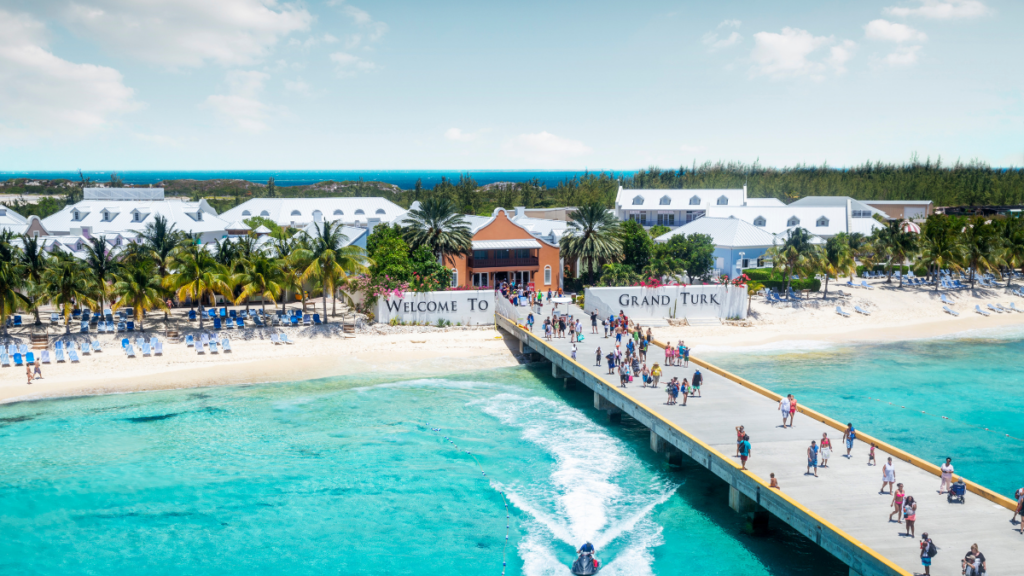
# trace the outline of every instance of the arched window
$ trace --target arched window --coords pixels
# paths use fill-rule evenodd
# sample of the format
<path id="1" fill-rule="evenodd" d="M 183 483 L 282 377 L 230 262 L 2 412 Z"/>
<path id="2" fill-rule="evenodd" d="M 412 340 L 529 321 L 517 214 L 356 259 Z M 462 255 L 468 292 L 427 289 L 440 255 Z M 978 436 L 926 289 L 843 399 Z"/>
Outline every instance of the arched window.
<path id="1" fill-rule="evenodd" d="M 269 217 L 270 215 L 268 211 L 264 210 L 260 213 L 261 218 L 262 217 Z"/>
<path id="2" fill-rule="evenodd" d="M 248 210 L 246 210 L 242 212 L 242 216 L 249 217 L 247 216 L 251 216 L 251 212 Z"/>
<path id="3" fill-rule="evenodd" d="M 791 227 L 800 225 L 800 219 L 795 216 L 791 216 L 787 222 L 787 227 Z"/>
<path id="4" fill-rule="evenodd" d="M 644 199 L 643 197 L 638 195 L 639 196 L 634 197 L 632 201 L 633 206 L 634 205 L 643 205 L 644 203 Z"/>
<path id="5" fill-rule="evenodd" d="M 343 211 L 339 209 L 335 209 L 337 210 L 334 210 L 333 215 L 337 216 L 341 216 L 343 215 Z"/>
<path id="6" fill-rule="evenodd" d="M 689 204 L 692 205 L 700 205 L 701 201 L 700 197 L 695 195 L 689 200 Z"/>
<path id="7" fill-rule="evenodd" d="M 458 270 L 453 268 L 452 273 L 452 277 L 451 286 L 454 287 L 458 287 Z"/>
<path id="8" fill-rule="evenodd" d="M 301 216 L 301 212 L 297 210 L 293 210 L 290 215 L 293 216 Z"/>
<path id="9" fill-rule="evenodd" d="M 376 214 L 382 215 L 386 213 L 384 209 L 378 209 L 375 211 L 375 215 Z"/>
<path id="10" fill-rule="evenodd" d="M 829 225 L 829 221 L 826 217 L 822 216 L 816 222 L 816 226 L 819 227 L 828 227 Z"/>
<path id="11" fill-rule="evenodd" d="M 721 196 L 717 199 L 717 205 L 728 205 L 728 199 L 725 195 Z"/>
<path id="12" fill-rule="evenodd" d="M 362 209 L 358 209 L 355 211 L 355 215 L 361 215 L 365 214 L 363 210 Z"/>
<path id="13" fill-rule="evenodd" d="M 544 284 L 549 286 L 552 282 L 552 270 L 550 265 L 546 265 L 544 269 Z"/>
<path id="14" fill-rule="evenodd" d="M 670 205 L 671 203 L 671 199 L 668 195 L 664 196 L 659 200 L 659 204 L 664 206 L 665 205 Z"/>
<path id="15" fill-rule="evenodd" d="M 763 216 L 758 216 L 754 221 L 754 225 L 758 227 L 764 227 L 766 224 L 766 220 Z"/>
<path id="16" fill-rule="evenodd" d="M 316 221 L 321 221 L 323 216 L 322 212 L 318 210 L 315 210 L 312 215 L 313 219 Z"/>

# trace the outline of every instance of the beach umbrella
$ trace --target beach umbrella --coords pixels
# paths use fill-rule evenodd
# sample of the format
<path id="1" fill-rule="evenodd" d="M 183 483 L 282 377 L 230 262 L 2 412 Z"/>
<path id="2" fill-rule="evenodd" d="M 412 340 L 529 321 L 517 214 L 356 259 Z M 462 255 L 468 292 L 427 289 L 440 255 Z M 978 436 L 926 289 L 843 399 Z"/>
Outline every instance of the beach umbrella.
<path id="1" fill-rule="evenodd" d="M 908 232 L 919 234 L 921 233 L 921 226 L 913 222 L 908 221 L 904 221 L 902 224 L 903 231 Z"/>

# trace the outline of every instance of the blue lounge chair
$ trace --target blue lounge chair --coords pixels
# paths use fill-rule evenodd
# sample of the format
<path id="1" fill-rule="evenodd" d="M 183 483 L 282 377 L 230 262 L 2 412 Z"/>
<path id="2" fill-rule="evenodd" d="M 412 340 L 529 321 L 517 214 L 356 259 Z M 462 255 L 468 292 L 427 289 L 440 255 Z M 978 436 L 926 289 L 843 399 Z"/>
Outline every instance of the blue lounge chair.
<path id="1" fill-rule="evenodd" d="M 19 351 L 22 355 L 26 355 L 28 352 L 28 345 L 26 344 L 23 344 L 19 345 Z"/>
<path id="2" fill-rule="evenodd" d="M 89 333 L 89 323 L 86 321 L 81 321 L 80 326 L 80 333 L 86 334 Z"/>
<path id="3" fill-rule="evenodd" d="M 210 341 L 210 339 L 209 335 L 205 333 L 201 335 L 200 342 L 200 347 L 204 347 L 208 345 Z"/>
<path id="4" fill-rule="evenodd" d="M 225 354 L 226 353 L 232 352 L 231 346 L 230 344 L 230 340 L 226 338 L 224 338 L 221 342 L 221 346 Z"/>
<path id="5" fill-rule="evenodd" d="M 99 341 L 97 340 L 93 340 L 91 345 L 93 353 L 94 352 L 101 352 L 102 348 Z"/>
<path id="6" fill-rule="evenodd" d="M 85 344 L 80 347 L 80 351 L 81 351 L 83 355 L 90 355 L 91 353 L 91 347 L 88 341 Z"/>
<path id="7" fill-rule="evenodd" d="M 65 354 L 63 348 L 55 348 L 55 361 L 58 363 L 65 362 Z"/>
<path id="8" fill-rule="evenodd" d="M 106 322 L 107 332 L 109 333 L 113 333 L 117 330 L 115 330 L 114 322 L 109 320 Z"/>
<path id="9" fill-rule="evenodd" d="M 154 347 L 156 346 L 156 345 L 159 341 L 157 337 L 156 336 L 152 336 L 150 340 L 150 345 Z"/>
<path id="10" fill-rule="evenodd" d="M 133 332 L 134 330 L 134 323 L 133 321 L 130 321 L 126 322 L 126 331 L 129 332 Z"/>
<path id="11" fill-rule="evenodd" d="M 60 317 L 59 313 L 54 312 L 50 314 L 50 319 L 51 323 L 55 324 L 59 323 Z"/>
<path id="12" fill-rule="evenodd" d="M 145 356 L 151 356 L 151 348 L 149 343 L 144 341 L 141 349 L 142 351 L 142 355 Z"/>
<path id="13" fill-rule="evenodd" d="M 278 345 L 281 343 L 279 334 L 272 334 L 271 337 L 271 341 L 274 345 Z"/>
<path id="14" fill-rule="evenodd" d="M 239 329 L 244 329 L 245 327 L 245 322 L 243 318 L 239 317 L 240 318 L 236 318 L 235 323 L 236 327 Z"/>
<path id="15" fill-rule="evenodd" d="M 158 341 L 156 341 L 156 342 L 152 344 L 154 355 L 162 355 L 162 343 Z"/>
<path id="16" fill-rule="evenodd" d="M 291 325 L 294 326 L 299 326 L 299 322 L 300 318 L 297 316 L 292 316 L 291 319 Z"/>
<path id="17" fill-rule="evenodd" d="M 109 323 L 113 322 L 114 318 L 113 317 L 113 313 L 108 310 L 104 316 L 105 321 Z"/>
<path id="18" fill-rule="evenodd" d="M 220 316 L 221 318 L 225 318 L 227 315 L 227 309 L 226 307 L 222 307 L 220 310 Z"/>
<path id="19" fill-rule="evenodd" d="M 319 314 L 313 314 L 312 318 L 314 326 L 315 325 L 321 325 L 322 323 Z"/>
<path id="20" fill-rule="evenodd" d="M 121 342 L 122 350 L 125 352 L 130 343 L 130 340 L 127 338 L 122 338 Z"/>
<path id="21" fill-rule="evenodd" d="M 864 281 L 861 282 L 861 287 L 863 287 L 869 289 L 873 289 L 873 287 L 869 285 Z"/>
<path id="22" fill-rule="evenodd" d="M 294 341 L 289 339 L 286 333 L 282 333 L 280 337 L 281 342 L 284 343 L 289 344 L 293 344 L 296 342 Z"/>
<path id="23" fill-rule="evenodd" d="M 217 330 L 221 330 L 222 326 L 221 321 L 219 317 L 214 317 L 216 318 L 213 318 L 214 329 Z"/>
<path id="24" fill-rule="evenodd" d="M 859 306 L 855 306 L 855 311 L 864 315 L 870 315 L 870 313 Z"/>
<path id="25" fill-rule="evenodd" d="M 258 315 L 253 317 L 254 324 L 258 327 L 262 327 L 265 325 L 264 324 L 260 316 L 259 317 Z"/>
<path id="26" fill-rule="evenodd" d="M 187 336 L 186 334 L 185 342 L 187 347 L 191 347 L 195 345 L 194 337 L 192 334 L 188 334 Z"/>
<path id="27" fill-rule="evenodd" d="M 975 305 L 975 311 L 980 314 L 984 316 L 990 316 L 990 313 L 985 311 L 981 309 L 979 305 Z"/>
<path id="28" fill-rule="evenodd" d="M 1012 301 L 1009 305 L 1008 310 L 1011 310 L 1015 312 L 1022 312 L 1022 310 L 1015 307 L 1015 305 Z"/>
<path id="29" fill-rule="evenodd" d="M 72 319 L 77 321 L 81 319 L 82 311 L 81 309 L 73 309 L 72 312 Z"/>
<path id="30" fill-rule="evenodd" d="M 22 319 L 20 315 L 15 315 L 13 318 L 13 325 L 14 327 L 18 327 L 22 326 Z"/>
<path id="31" fill-rule="evenodd" d="M 209 343 L 210 353 L 213 354 L 217 354 L 218 352 L 218 345 L 216 341 L 212 341 Z"/>
<path id="32" fill-rule="evenodd" d="M 197 319 L 196 316 L 196 312 L 193 310 L 189 310 L 188 313 L 188 320 L 190 321 L 194 321 Z"/>
<path id="33" fill-rule="evenodd" d="M 304 314 L 303 317 L 303 324 L 304 326 L 308 326 L 312 324 L 311 315 L 309 314 Z"/>
<path id="34" fill-rule="evenodd" d="M 21 354 L 19 353 L 15 353 L 14 355 L 13 353 L 13 358 L 15 366 L 23 366 L 23 358 Z"/>
<path id="35" fill-rule="evenodd" d="M 236 310 L 230 310 L 228 314 L 229 317 L 233 319 L 237 318 L 239 316 L 238 315 Z M 243 313 L 244 315 L 244 310 Z"/>
<path id="36" fill-rule="evenodd" d="M 836 306 L 835 310 L 837 314 L 842 316 L 842 317 L 846 318 L 850 317 L 850 314 L 842 310 L 840 306 Z"/>
<path id="37" fill-rule="evenodd" d="M 68 357 L 70 361 L 70 362 L 77 363 L 79 362 L 79 359 L 77 353 L 74 349 L 69 349 L 68 352 Z"/>
<path id="38" fill-rule="evenodd" d="M 40 362 L 43 364 L 50 364 L 51 362 L 49 351 L 50 350 L 42 350 L 40 356 Z"/>
<path id="39" fill-rule="evenodd" d="M 91 310 L 87 309 L 86 309 L 84 311 L 83 309 L 81 320 L 87 322 L 91 321 Z"/>
<path id="40" fill-rule="evenodd" d="M 33 352 L 28 352 L 25 356 L 26 362 L 29 364 L 34 364 L 36 359 L 35 360 L 35 356 Z"/>
<path id="41" fill-rule="evenodd" d="M 0 346 L 0 366 L 5 367 L 11 367 L 11 362 L 10 357 L 4 348 Z"/>
<path id="42" fill-rule="evenodd" d="M 55 348 L 56 350 L 60 350 L 64 348 L 63 341 L 59 340 L 55 342 Z"/>
<path id="43" fill-rule="evenodd" d="M 951 300 L 944 294 L 940 294 L 940 300 L 945 304 L 950 305 L 954 305 L 955 303 Z"/>
<path id="44" fill-rule="evenodd" d="M 859 286 L 855 284 L 851 281 L 849 280 L 844 284 L 847 286 L 851 288 L 855 288 Z"/>
<path id="45" fill-rule="evenodd" d="M 131 358 L 135 358 L 136 356 L 135 348 L 130 343 L 126 349 L 126 351 L 127 357 Z"/>

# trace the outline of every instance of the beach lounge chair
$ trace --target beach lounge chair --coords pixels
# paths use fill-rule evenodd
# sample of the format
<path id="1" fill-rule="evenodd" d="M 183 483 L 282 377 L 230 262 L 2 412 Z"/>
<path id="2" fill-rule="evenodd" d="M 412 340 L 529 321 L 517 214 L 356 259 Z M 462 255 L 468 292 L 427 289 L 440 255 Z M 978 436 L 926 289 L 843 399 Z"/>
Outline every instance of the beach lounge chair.
<path id="1" fill-rule="evenodd" d="M 232 318 L 228 318 L 223 321 L 223 325 L 224 329 L 229 330 L 233 330 L 235 326 L 235 322 Z"/>
<path id="2" fill-rule="evenodd" d="M 238 314 L 236 311 L 237 310 L 230 310 L 228 314 L 228 316 L 232 319 L 233 319 L 237 318 Z M 242 313 L 244 314 L 244 310 Z"/>
<path id="3" fill-rule="evenodd" d="M 949 305 L 953 305 L 954 303 L 953 301 L 948 298 L 945 294 L 941 294 L 940 296 L 940 300 L 945 304 Z"/>
<path id="4" fill-rule="evenodd" d="M 274 345 L 278 345 L 281 343 L 279 334 L 272 334 L 271 337 L 271 341 Z"/>
<path id="5" fill-rule="evenodd" d="M 221 346 L 223 350 L 224 353 L 227 353 L 232 352 L 231 346 L 230 344 L 230 340 L 226 338 L 224 338 L 221 342 Z"/>
<path id="6" fill-rule="evenodd" d="M 159 341 L 159 339 L 155 336 L 153 336 L 150 340 L 150 345 L 154 347 Z"/>
<path id="7" fill-rule="evenodd" d="M 105 324 L 103 321 L 99 321 L 98 323 L 97 321 L 96 331 L 99 333 L 104 333 L 105 331 Z"/>
<path id="8" fill-rule="evenodd" d="M 311 325 L 312 320 L 311 319 L 311 315 L 309 314 L 304 314 L 303 317 L 303 326 L 307 326 Z"/>
<path id="9" fill-rule="evenodd" d="M 1002 313 L 1002 311 L 998 308 L 994 306 L 991 304 L 987 304 L 987 307 L 988 309 L 997 313 Z"/>
<path id="10" fill-rule="evenodd" d="M 113 321 L 108 320 L 106 323 L 107 332 L 109 333 L 113 333 L 117 330 L 115 330 L 115 326 Z"/>
<path id="11" fill-rule="evenodd" d="M 156 342 L 152 344 L 154 355 L 161 355 L 162 357 L 162 343 L 158 341 L 156 341 Z"/>
<path id="12" fill-rule="evenodd" d="M 239 317 L 235 319 L 235 324 L 238 329 L 242 329 L 246 328 L 244 318 Z"/>
<path id="13" fill-rule="evenodd" d="M 262 327 L 265 325 L 264 324 L 260 316 L 259 317 L 258 315 L 253 317 L 254 322 L 257 327 Z"/>
<path id="14" fill-rule="evenodd" d="M 208 345 L 210 341 L 210 339 L 209 334 L 203 334 L 201 335 L 200 342 L 200 346 L 204 347 Z"/>
<path id="15" fill-rule="evenodd" d="M 990 316 L 990 313 L 985 311 L 981 309 L 979 305 L 975 305 L 975 311 L 980 314 L 984 316 Z"/>
<path id="16" fill-rule="evenodd" d="M 108 322 L 113 322 L 113 314 L 108 309 L 106 313 L 104 315 L 104 320 Z"/>
<path id="17" fill-rule="evenodd" d="M 14 365 L 17 366 L 23 366 L 23 358 L 21 354 L 19 353 L 14 353 L 13 356 Z"/>
<path id="18" fill-rule="evenodd" d="M 130 343 L 130 340 L 127 338 L 122 338 L 121 342 L 122 350 L 122 351 L 126 351 L 126 350 Z"/>
<path id="19" fill-rule="evenodd" d="M 97 340 L 93 340 L 91 346 L 93 352 L 101 352 L 102 350 L 101 343 Z"/>
<path id="20" fill-rule="evenodd" d="M 10 344 L 7 348 L 7 352 L 9 356 L 13 356 L 13 354 L 17 353 L 18 349 L 16 345 Z M 0 345 L 0 349 L 3 349 L 2 345 Z"/>
<path id="21" fill-rule="evenodd" d="M 225 318 L 227 315 L 227 309 L 226 307 L 222 307 L 219 312 L 219 314 L 221 318 Z"/>
<path id="22" fill-rule="evenodd" d="M 313 324 L 316 325 L 320 325 L 322 324 L 321 319 L 318 313 L 312 315 Z"/>
<path id="23" fill-rule="evenodd" d="M 117 312 L 118 318 L 121 321 L 126 321 L 127 319 L 127 313 L 126 311 L 122 309 Z"/>
<path id="24" fill-rule="evenodd" d="M 195 335 L 189 334 L 187 336 L 186 334 L 185 342 L 187 347 L 191 347 L 195 345 L 194 336 Z"/>
<path id="25" fill-rule="evenodd" d="M 151 356 L 151 348 L 149 343 L 144 341 L 141 349 L 142 351 L 142 355 L 145 356 Z"/>
<path id="26" fill-rule="evenodd" d="M 55 324 L 59 323 L 60 317 L 59 313 L 54 312 L 50 314 L 50 319 L 51 323 Z"/>
<path id="27" fill-rule="evenodd" d="M 43 364 L 50 364 L 51 362 L 50 353 L 49 355 L 49 350 L 42 350 L 40 356 L 40 362 Z"/>
<path id="28" fill-rule="evenodd" d="M 872 286 L 869 285 L 864 281 L 861 282 L 861 287 L 867 288 L 868 289 L 872 289 Z"/>
<path id="29" fill-rule="evenodd" d="M 68 357 L 71 363 L 78 363 L 79 359 L 77 353 L 74 349 L 69 349 L 68 352 Z"/>
<path id="30" fill-rule="evenodd" d="M 845 318 L 850 316 L 850 314 L 846 312 L 843 311 L 840 306 L 836 306 L 835 312 L 839 315 L 840 315 Z"/>
<path id="31" fill-rule="evenodd" d="M 80 333 L 86 334 L 89 333 L 89 322 L 87 321 L 81 321 L 80 329 Z"/>
<path id="32" fill-rule="evenodd" d="M 221 321 L 219 317 L 215 317 L 213 320 L 215 330 L 221 330 L 222 326 Z"/>
<path id="33" fill-rule="evenodd" d="M 1013 311 L 1016 312 L 1024 312 L 1020 309 L 1016 308 L 1014 303 L 1012 301 L 1009 305 L 1008 309 Z"/>
<path id="34" fill-rule="evenodd" d="M 137 337 L 134 344 L 137 349 L 141 350 L 142 346 L 143 343 L 146 342 L 145 338 L 139 337 Z"/>
<path id="35" fill-rule="evenodd" d="M 212 354 L 217 354 L 218 352 L 218 345 L 216 341 L 214 340 L 209 343 L 209 347 L 211 355 Z"/>
<path id="36" fill-rule="evenodd" d="M 23 344 L 19 345 L 18 350 L 22 355 L 26 355 L 28 352 L 28 345 L 26 344 Z"/>
<path id="37" fill-rule="evenodd" d="M 60 363 L 65 361 L 65 351 L 61 348 L 55 348 L 55 362 Z"/>
<path id="38" fill-rule="evenodd" d="M 135 348 L 130 343 L 126 349 L 126 351 L 127 357 L 131 358 L 135 358 L 136 356 Z"/>
<path id="39" fill-rule="evenodd" d="M 294 341 L 289 339 L 287 334 L 283 332 L 280 336 L 280 339 L 282 343 L 290 344 L 294 344 L 296 342 Z"/>
<path id="40" fill-rule="evenodd" d="M 296 316 L 291 316 L 290 321 L 292 326 L 299 326 L 299 323 L 300 317 Z"/>
<path id="41" fill-rule="evenodd" d="M 26 363 L 31 365 L 35 363 L 35 356 L 33 352 L 29 352 L 25 355 Z"/>
<path id="42" fill-rule="evenodd" d="M 194 321 L 197 319 L 195 310 L 189 310 L 188 313 L 188 320 L 190 321 Z"/>
<path id="43" fill-rule="evenodd" d="M 80 309 L 72 309 L 72 319 L 78 321 L 76 320 L 80 320 L 82 314 L 82 310 Z"/>
<path id="44" fill-rule="evenodd" d="M 88 341 L 83 345 L 81 345 L 80 350 L 83 355 L 91 355 L 91 346 L 89 342 Z"/>
<path id="45" fill-rule="evenodd" d="M 133 332 L 134 330 L 134 322 L 129 320 L 126 324 L 126 331 L 129 332 Z"/>
<path id="46" fill-rule="evenodd" d="M 11 362 L 10 358 L 5 349 L 0 346 L 0 366 L 5 367 L 11 367 Z"/>

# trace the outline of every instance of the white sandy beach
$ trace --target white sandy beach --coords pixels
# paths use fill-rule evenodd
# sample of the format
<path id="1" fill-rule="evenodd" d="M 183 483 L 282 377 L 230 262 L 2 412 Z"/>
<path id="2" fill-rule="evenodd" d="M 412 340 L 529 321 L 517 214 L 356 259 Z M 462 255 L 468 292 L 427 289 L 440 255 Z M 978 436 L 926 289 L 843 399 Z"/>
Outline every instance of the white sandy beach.
<path id="1" fill-rule="evenodd" d="M 0 403 L 56 397 L 262 382 L 282 382 L 375 372 L 413 376 L 477 370 L 518 365 L 518 341 L 505 342 L 494 329 L 436 331 L 415 334 L 414 328 L 397 329 L 411 332 L 381 335 L 361 332 L 347 339 L 336 324 L 323 327 L 285 328 L 296 345 L 274 345 L 270 341 L 271 328 L 220 332 L 231 338 L 234 352 L 200 355 L 184 344 L 166 343 L 161 319 L 149 322 L 146 337 L 156 335 L 165 342 L 163 356 L 127 358 L 120 349 L 120 335 L 89 335 L 102 343 L 104 351 L 81 357 L 81 362 L 43 365 L 43 378 L 28 386 L 23 367 L 0 368 Z M 655 328 L 657 339 L 685 340 L 698 356 L 702 350 L 775 344 L 781 346 L 809 341 L 830 343 L 928 338 L 976 330 L 1024 325 L 1024 314 L 1006 313 L 983 317 L 973 311 L 975 304 L 1014 302 L 1024 310 L 1024 299 L 989 289 L 946 293 L 955 303 L 959 318 L 945 313 L 935 291 L 873 282 L 874 289 L 853 289 L 851 299 L 821 298 L 819 294 L 797 304 L 768 304 L 758 297 L 752 304 L 751 326 L 705 326 Z M 30 328 L 12 330 L 10 335 L 15 343 L 28 342 Z M 174 320 L 182 332 L 199 330 L 197 324 Z M 852 315 L 845 319 L 834 312 L 837 304 Z M 855 305 L 871 312 L 870 317 L 853 312 Z M 49 327 L 51 338 L 63 332 L 61 328 Z M 177 309 L 174 317 L 180 317 L 184 311 Z"/>

